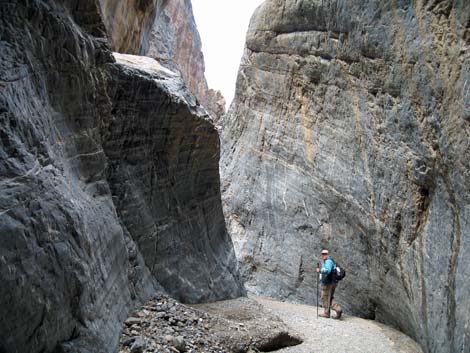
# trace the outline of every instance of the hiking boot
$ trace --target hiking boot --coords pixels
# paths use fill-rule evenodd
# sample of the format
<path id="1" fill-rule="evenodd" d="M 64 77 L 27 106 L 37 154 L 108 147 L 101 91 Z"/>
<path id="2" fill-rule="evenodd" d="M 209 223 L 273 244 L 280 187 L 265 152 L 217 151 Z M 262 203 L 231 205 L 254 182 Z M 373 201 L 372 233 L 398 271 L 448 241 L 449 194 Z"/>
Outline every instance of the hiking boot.
<path id="1" fill-rule="evenodd" d="M 342 315 L 342 310 L 337 310 L 336 312 L 336 316 L 334 316 L 334 319 L 340 319 Z"/>
<path id="2" fill-rule="evenodd" d="M 324 311 L 322 311 L 319 315 L 320 317 L 325 318 L 330 318 L 330 314 Z"/>
<path id="3" fill-rule="evenodd" d="M 336 319 L 340 319 L 342 314 L 342 309 L 340 305 L 337 303 L 335 301 L 331 307 L 335 312 L 337 314 L 333 317 Z"/>

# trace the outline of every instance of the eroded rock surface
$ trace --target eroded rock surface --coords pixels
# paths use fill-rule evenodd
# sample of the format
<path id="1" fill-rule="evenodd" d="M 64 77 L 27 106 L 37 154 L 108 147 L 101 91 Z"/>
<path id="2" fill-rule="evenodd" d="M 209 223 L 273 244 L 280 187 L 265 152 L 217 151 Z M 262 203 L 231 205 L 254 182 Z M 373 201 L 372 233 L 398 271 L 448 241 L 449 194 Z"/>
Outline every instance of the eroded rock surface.
<path id="1" fill-rule="evenodd" d="M 224 121 L 221 168 L 225 213 L 248 286 L 255 293 L 313 303 L 315 294 L 314 268 L 321 248 L 329 248 L 338 262 L 346 267 L 348 273 L 336 295 L 347 311 L 392 324 L 418 340 L 427 352 L 462 352 L 470 347 L 469 311 L 465 309 L 470 303 L 470 260 L 466 255 L 470 249 L 470 185 L 469 170 L 470 62 L 469 1 L 295 1 L 267 0 L 252 18 L 237 84 L 236 97 Z"/>
<path id="2" fill-rule="evenodd" d="M 152 27 L 169 0 L 99 0 L 103 21 L 106 27 L 111 48 L 115 51 L 122 53 L 143 55 L 148 51 L 150 34 Z"/>
<path id="3" fill-rule="evenodd" d="M 220 92 L 209 88 L 205 76 L 205 68 L 204 57 L 202 51 L 202 44 L 193 14 L 192 6 L 190 0 L 172 0 L 166 5 L 158 19 L 155 23 L 150 34 L 150 39 L 149 48 L 145 55 L 155 58 L 165 66 L 175 72 L 179 72 L 189 88 L 214 119 L 217 123 L 225 111 L 225 100 Z"/>
<path id="4" fill-rule="evenodd" d="M 183 300 L 192 301 L 217 299 L 240 295 L 243 291 L 237 278 L 235 258 L 224 225 L 220 200 L 217 164 L 219 150 L 217 133 L 206 114 L 176 75 L 163 69 L 152 58 L 146 67 L 136 69 L 132 58 L 115 60 L 105 39 L 105 29 L 95 0 L 77 1 L 5 1 L 0 4 L 0 261 L 0 351 L 5 352 L 113 352 L 117 349 L 120 326 L 131 308 L 157 291 L 165 290 Z"/>
<path id="5" fill-rule="evenodd" d="M 219 158 L 219 136 L 210 118 L 181 80 L 178 75 L 162 67 L 154 59 L 129 55 L 115 54 L 117 65 L 111 66 L 108 92 L 113 103 L 113 116 L 104 129 L 104 148 L 109 164 L 107 176 L 118 214 L 125 228 L 136 242 L 150 270 L 163 286 L 178 300 L 191 303 L 232 298 L 243 294 L 243 289 L 238 277 L 237 265 L 231 241 L 226 229 L 222 209 L 218 166 Z"/>
<path id="6" fill-rule="evenodd" d="M 100 0 L 100 9 L 111 47 L 114 51 L 127 54 L 146 55 L 154 58 L 167 68 L 180 74 L 183 80 L 192 93 L 209 113 L 213 120 L 217 123 L 225 112 L 225 100 L 220 91 L 209 89 L 205 76 L 205 65 L 201 39 L 196 25 L 190 0 L 128 0 L 122 1 Z"/>

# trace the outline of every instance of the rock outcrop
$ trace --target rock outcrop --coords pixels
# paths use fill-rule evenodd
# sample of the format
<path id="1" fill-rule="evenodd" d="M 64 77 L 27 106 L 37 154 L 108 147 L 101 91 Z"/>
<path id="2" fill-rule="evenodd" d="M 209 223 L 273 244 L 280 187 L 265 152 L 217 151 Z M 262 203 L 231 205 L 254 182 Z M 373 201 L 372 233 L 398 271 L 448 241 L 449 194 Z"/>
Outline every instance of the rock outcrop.
<path id="1" fill-rule="evenodd" d="M 209 113 L 217 124 L 225 111 L 225 100 L 221 92 L 209 88 L 205 76 L 205 65 L 201 39 L 196 25 L 190 0 L 147 0 L 143 1 L 131 0 L 120 1 L 104 0 L 99 0 L 102 15 L 111 47 L 115 52 L 148 56 L 154 58 L 165 67 L 180 74 L 183 80 L 192 93 Z"/>
<path id="2" fill-rule="evenodd" d="M 149 39 L 152 28 L 163 9 L 170 0 L 122 0 L 118 1 L 112 0 L 99 0 L 102 17 L 107 31 L 108 37 L 112 50 L 118 52 L 122 53 L 143 55 L 148 51 Z"/>
<path id="3" fill-rule="evenodd" d="M 237 274 L 235 256 L 225 229 L 219 190 L 218 163 L 219 149 L 218 134 L 207 115 L 177 76 L 160 67 L 154 60 L 116 55 L 117 61 L 108 47 L 99 8 L 94 0 L 66 1 L 32 1 L 27 2 L 9 1 L 0 4 L 0 294 L 0 351 L 5 352 L 114 352 L 117 348 L 119 330 L 130 309 L 157 291 L 165 290 L 177 298 L 189 302 L 233 297 L 243 293 Z"/>
<path id="4" fill-rule="evenodd" d="M 470 3 L 466 1 L 417 1 L 267 0 L 254 14 L 247 36 L 246 50 L 239 72 L 235 99 L 224 121 L 221 168 L 225 213 L 248 288 L 256 293 L 310 303 L 314 303 L 315 285 L 314 271 L 321 248 L 329 248 L 338 262 L 346 267 L 348 274 L 336 294 L 347 310 L 394 325 L 418 340 L 427 352 L 464 352 L 470 348 L 470 315 L 466 308 L 470 303 L 470 220 L 470 139 Z"/>
<path id="5" fill-rule="evenodd" d="M 222 208 L 218 167 L 219 157 L 219 136 L 207 112 L 199 105 L 178 75 L 160 66 L 154 59 L 114 53 L 118 64 L 110 65 L 109 74 L 108 93 L 112 101 L 113 112 L 111 120 L 104 122 L 103 146 L 108 162 L 107 177 L 118 214 L 123 225 L 137 244 L 151 272 L 174 298 L 188 303 L 205 302 L 242 295 L 243 291 L 237 274 L 235 257 L 231 241 L 226 229 Z"/>
<path id="6" fill-rule="evenodd" d="M 201 40 L 196 25 L 190 0 L 173 0 L 167 3 L 161 14 L 158 21 L 156 21 L 150 35 L 150 39 L 148 51 L 144 54 L 158 60 L 161 64 L 175 72 L 179 72 L 189 88 L 214 119 L 217 123 L 225 112 L 225 100 L 220 92 L 209 88 L 205 76 L 205 66 Z"/>

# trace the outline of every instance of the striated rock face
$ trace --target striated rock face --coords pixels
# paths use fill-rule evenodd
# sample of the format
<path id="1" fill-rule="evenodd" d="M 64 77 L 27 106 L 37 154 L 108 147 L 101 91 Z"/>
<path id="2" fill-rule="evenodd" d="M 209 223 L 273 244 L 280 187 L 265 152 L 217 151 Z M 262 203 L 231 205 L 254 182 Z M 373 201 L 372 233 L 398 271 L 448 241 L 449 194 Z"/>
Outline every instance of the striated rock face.
<path id="1" fill-rule="evenodd" d="M 236 260 L 231 241 L 226 229 L 222 209 L 218 168 L 219 156 L 219 136 L 210 118 L 176 74 L 162 67 L 152 58 L 115 54 L 118 65 L 110 68 L 109 94 L 113 103 L 113 118 L 106 124 L 103 146 L 109 163 L 107 176 L 118 214 L 125 228 L 137 244 L 151 272 L 170 293 L 179 300 L 192 303 L 239 296 L 244 293 L 238 277 Z"/>
<path id="2" fill-rule="evenodd" d="M 214 119 L 218 121 L 225 112 L 225 100 L 220 92 L 208 88 L 208 86 L 205 76 L 205 65 L 202 50 L 202 43 L 196 25 L 190 0 L 172 0 L 166 5 L 159 18 L 155 23 L 150 35 L 150 40 L 149 49 L 146 55 L 155 58 L 165 66 L 173 71 L 179 72 L 189 88 Z"/>
<path id="3" fill-rule="evenodd" d="M 157 283 L 151 276 L 134 244 L 120 224 L 106 179 L 106 156 L 103 150 L 100 126 L 105 119 L 110 120 L 112 106 L 107 96 L 102 66 L 113 61 L 103 42 L 94 37 L 104 33 L 94 1 L 82 2 L 78 12 L 54 2 L 31 1 L 27 6 L 20 2 L 2 3 L 0 21 L 1 41 L 0 134 L 1 138 L 0 183 L 0 282 L 0 346 L 4 352 L 52 352 L 59 343 L 76 340 L 75 344 L 65 344 L 64 349 L 73 352 L 85 347 L 97 347 L 97 351 L 111 351 L 116 347 L 120 320 L 124 319 L 134 301 L 145 298 L 157 289 Z"/>
<path id="4" fill-rule="evenodd" d="M 216 122 L 218 122 L 225 111 L 226 102 L 221 92 L 209 88 L 205 76 L 205 66 L 201 40 L 194 18 L 191 1 L 187 0 L 128 0 L 124 1 L 100 0 L 101 11 L 112 49 L 117 52 L 131 54 L 147 55 L 156 59 L 167 68 L 180 74 L 185 83 Z"/>
<path id="5" fill-rule="evenodd" d="M 134 57 L 113 57 L 104 38 L 105 30 L 95 1 L 55 1 L 1 2 L 0 10 L 0 200 L 0 351 L 5 352 L 115 352 L 121 323 L 131 308 L 157 291 L 165 290 L 181 300 L 189 301 L 212 300 L 243 294 L 237 275 L 235 255 L 225 230 L 221 207 L 217 166 L 219 149 L 217 132 L 180 79 L 151 60 L 138 70 Z"/>
<path id="6" fill-rule="evenodd" d="M 159 15 L 169 0 L 99 0 L 103 21 L 106 27 L 110 44 L 113 50 L 122 53 L 135 54 L 139 54 L 143 55 L 148 49 L 150 31 Z"/>
<path id="7" fill-rule="evenodd" d="M 225 213 L 249 289 L 257 293 L 304 302 L 314 302 L 316 286 L 314 272 L 321 248 L 329 248 L 338 262 L 346 267 L 348 273 L 336 295 L 348 311 L 395 325 L 418 340 L 427 352 L 464 352 L 470 347 L 470 313 L 465 309 L 470 303 L 470 224 L 470 139 L 470 3 L 466 1 L 296 1 L 267 0 L 257 11 L 252 19 L 237 84 L 236 97 L 224 121 L 223 150 L 221 164 Z"/>

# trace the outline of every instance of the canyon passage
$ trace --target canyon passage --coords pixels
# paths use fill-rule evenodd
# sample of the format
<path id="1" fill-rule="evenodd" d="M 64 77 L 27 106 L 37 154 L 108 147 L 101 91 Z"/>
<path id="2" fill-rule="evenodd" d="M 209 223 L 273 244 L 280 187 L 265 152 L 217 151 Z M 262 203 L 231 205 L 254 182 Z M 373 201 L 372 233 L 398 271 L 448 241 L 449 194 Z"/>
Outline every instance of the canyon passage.
<path id="1" fill-rule="evenodd" d="M 470 353 L 470 166 L 470 2 L 463 0 L 267 0 L 253 13 L 237 80 L 235 97 L 226 113 L 223 95 L 207 85 L 201 41 L 189 0 L 6 0 L 0 6 L 0 353 L 185 352 L 239 352 L 272 351 L 309 352 L 316 347 L 332 351 L 363 352 L 366 346 L 388 351 Z M 346 315 L 342 320 L 316 319 L 316 265 L 325 247 L 348 272 L 335 294 Z M 321 327 L 338 329 L 339 340 L 329 342 Z M 381 322 L 407 334 L 382 327 Z"/>

